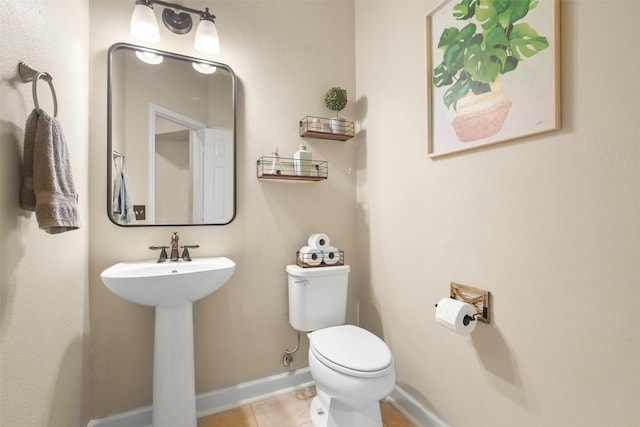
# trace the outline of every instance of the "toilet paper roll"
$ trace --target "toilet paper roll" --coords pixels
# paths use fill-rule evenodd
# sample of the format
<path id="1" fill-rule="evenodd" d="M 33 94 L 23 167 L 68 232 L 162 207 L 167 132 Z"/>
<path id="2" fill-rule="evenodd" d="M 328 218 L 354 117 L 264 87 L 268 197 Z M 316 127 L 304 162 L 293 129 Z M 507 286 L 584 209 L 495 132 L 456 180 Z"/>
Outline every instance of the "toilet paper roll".
<path id="1" fill-rule="evenodd" d="M 328 247 L 322 251 L 323 259 L 324 263 L 327 265 L 333 265 L 337 264 L 340 259 L 340 250 L 334 247 L 330 246 Z"/>
<path id="2" fill-rule="evenodd" d="M 470 304 L 451 298 L 443 298 L 437 305 L 435 315 L 436 321 L 443 326 L 461 335 L 470 335 L 476 327 L 477 321 L 470 321 L 465 327 L 464 320 L 465 315 L 472 316 L 477 313 L 475 307 Z"/>
<path id="3" fill-rule="evenodd" d="M 320 265 L 323 259 L 322 251 L 320 249 L 309 246 L 304 246 L 299 250 L 300 258 L 304 263 L 312 266 L 316 266 Z"/>
<path id="4" fill-rule="evenodd" d="M 311 235 L 308 239 L 308 246 L 322 250 L 326 250 L 330 245 L 330 241 L 329 237 L 325 234 L 321 233 L 317 233 Z"/>

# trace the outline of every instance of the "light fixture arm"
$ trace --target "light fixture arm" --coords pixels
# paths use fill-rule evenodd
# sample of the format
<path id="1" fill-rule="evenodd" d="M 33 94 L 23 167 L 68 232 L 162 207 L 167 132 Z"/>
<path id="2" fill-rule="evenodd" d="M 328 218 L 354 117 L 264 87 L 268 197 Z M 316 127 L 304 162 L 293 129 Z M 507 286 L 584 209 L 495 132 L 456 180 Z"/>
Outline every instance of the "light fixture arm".
<path id="1" fill-rule="evenodd" d="M 210 21 L 215 22 L 215 16 L 209 12 L 209 8 L 207 8 L 203 11 L 191 8 L 177 4 L 163 1 L 161 0 L 137 0 L 136 3 L 141 2 L 148 5 L 157 4 L 169 8 L 180 11 L 187 12 L 200 16 L 200 19 L 205 19 Z"/>
<path id="2" fill-rule="evenodd" d="M 205 9 L 202 13 L 201 11 L 200 19 L 203 20 L 207 20 L 215 23 L 215 15 L 211 14 L 208 7 L 205 7 Z"/>

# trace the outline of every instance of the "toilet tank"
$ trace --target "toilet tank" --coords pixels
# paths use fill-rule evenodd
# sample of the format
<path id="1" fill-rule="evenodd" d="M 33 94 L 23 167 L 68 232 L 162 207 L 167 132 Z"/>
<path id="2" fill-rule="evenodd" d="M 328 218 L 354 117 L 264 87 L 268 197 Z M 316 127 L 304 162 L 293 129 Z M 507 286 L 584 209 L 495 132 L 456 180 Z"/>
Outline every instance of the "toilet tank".
<path id="1" fill-rule="evenodd" d="M 303 268 L 296 265 L 288 265 L 286 269 L 288 275 L 289 321 L 293 328 L 299 331 L 306 332 L 344 324 L 346 319 L 347 296 L 348 286 L 348 276 L 350 269 L 348 265 L 324 267 Z"/>

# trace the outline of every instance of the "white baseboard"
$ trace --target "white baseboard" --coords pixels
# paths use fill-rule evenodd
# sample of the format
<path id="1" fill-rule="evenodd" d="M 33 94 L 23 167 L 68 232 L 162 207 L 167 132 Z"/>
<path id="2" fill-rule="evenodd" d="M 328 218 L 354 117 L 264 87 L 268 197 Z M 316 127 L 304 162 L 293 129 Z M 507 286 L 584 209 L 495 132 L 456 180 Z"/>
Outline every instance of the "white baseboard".
<path id="1" fill-rule="evenodd" d="M 284 373 L 197 395 L 196 400 L 197 416 L 201 417 L 249 404 L 270 397 L 313 385 L 313 380 L 307 367 L 290 373 Z M 408 418 L 418 426 L 427 427 L 448 427 L 445 423 L 421 405 L 405 391 L 396 386 L 388 398 Z M 151 427 L 152 417 L 152 410 L 151 405 L 129 411 L 90 421 L 87 427 Z"/>
<path id="2" fill-rule="evenodd" d="M 304 368 L 293 372 L 280 374 L 244 383 L 234 386 L 197 395 L 196 402 L 197 416 L 201 417 L 226 410 L 241 406 L 276 395 L 285 393 L 300 388 L 312 385 L 313 381 L 308 368 Z M 148 406 L 90 421 L 87 427 L 151 427 L 152 417 L 152 406 Z"/>
<path id="3" fill-rule="evenodd" d="M 196 398 L 196 404 L 198 417 L 206 416 L 215 413 L 245 405 L 274 396 L 290 392 L 295 390 L 313 385 L 313 380 L 308 368 L 304 368 L 288 373 L 279 374 L 264 378 L 239 384 L 235 386 L 200 394 Z"/>
<path id="4" fill-rule="evenodd" d="M 396 386 L 387 399 L 391 401 L 396 408 L 406 417 L 417 426 L 426 427 L 449 427 L 446 423 L 434 414 L 425 408 L 414 398 L 403 389 L 396 385 Z"/>

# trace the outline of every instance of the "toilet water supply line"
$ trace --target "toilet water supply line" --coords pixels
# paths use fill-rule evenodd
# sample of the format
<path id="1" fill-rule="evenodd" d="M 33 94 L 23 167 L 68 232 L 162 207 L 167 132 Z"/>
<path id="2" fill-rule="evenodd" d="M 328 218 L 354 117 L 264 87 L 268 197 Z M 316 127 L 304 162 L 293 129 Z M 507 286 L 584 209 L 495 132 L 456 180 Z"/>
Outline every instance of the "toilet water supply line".
<path id="1" fill-rule="evenodd" d="M 293 354 L 297 352 L 299 350 L 300 344 L 300 332 L 297 332 L 297 343 L 296 347 L 292 350 L 285 349 L 284 355 L 283 358 L 283 365 L 289 369 L 291 371 L 292 371 L 294 366 L 293 359 Z"/>

